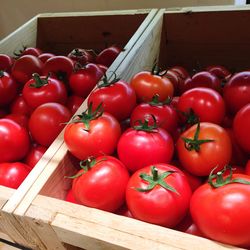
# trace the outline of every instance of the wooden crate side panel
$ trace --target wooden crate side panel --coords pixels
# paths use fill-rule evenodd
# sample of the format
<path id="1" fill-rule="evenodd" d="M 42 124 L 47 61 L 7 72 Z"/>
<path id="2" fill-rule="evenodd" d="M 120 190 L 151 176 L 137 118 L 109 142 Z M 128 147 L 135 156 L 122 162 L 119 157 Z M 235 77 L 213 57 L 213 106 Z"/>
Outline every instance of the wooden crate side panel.
<path id="1" fill-rule="evenodd" d="M 165 48 L 162 54 L 161 60 L 161 65 L 165 67 L 170 67 L 174 65 L 181 65 L 190 70 L 195 69 L 202 70 L 206 65 L 217 64 L 224 65 L 234 72 L 239 69 L 249 69 L 250 45 L 250 33 L 245 30 L 248 26 L 250 21 L 250 9 L 239 11 L 234 11 L 229 9 L 229 11 L 219 11 L 207 12 L 203 9 L 197 12 L 177 13 L 166 12 L 164 16 L 164 32 L 163 41 Z"/>

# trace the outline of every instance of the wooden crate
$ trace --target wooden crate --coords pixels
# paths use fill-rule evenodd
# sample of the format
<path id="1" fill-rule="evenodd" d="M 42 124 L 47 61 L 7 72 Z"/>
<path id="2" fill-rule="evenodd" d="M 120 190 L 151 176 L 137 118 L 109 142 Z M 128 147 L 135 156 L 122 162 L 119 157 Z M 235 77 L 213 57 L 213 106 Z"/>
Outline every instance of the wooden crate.
<path id="1" fill-rule="evenodd" d="M 131 49 L 134 48 L 136 42 L 141 36 L 157 12 L 157 8 L 151 10 L 138 10 L 118 11 L 96 12 L 63 13 L 53 14 L 41 14 L 35 17 L 0 42 L 0 53 L 4 53 L 12 55 L 14 51 L 22 48 L 22 45 L 31 46 L 37 46 L 43 50 L 57 54 L 66 55 L 74 48 L 78 47 L 85 48 L 92 48 L 98 51 L 103 49 L 106 41 L 109 45 L 116 44 L 124 49 L 109 68 L 109 72 L 116 72 L 127 56 L 127 63 L 134 60 L 130 53 Z M 63 143 L 63 131 L 47 150 L 42 158 L 17 190 L 13 190 L 0 185 L 0 208 L 2 212 L 0 219 L 0 231 L 7 237 L 9 236 L 12 240 L 20 244 L 28 247 L 35 248 L 36 244 L 31 240 L 33 236 L 32 230 L 26 231 L 23 229 L 22 224 L 13 219 L 11 215 L 21 202 L 25 195 L 31 188 L 33 184 L 44 170 Z M 119 26 L 113 24 L 120 23 Z M 111 73 L 106 75 L 110 77 Z"/>
<path id="2" fill-rule="evenodd" d="M 69 203 L 63 200 L 71 185 L 70 180 L 65 181 L 64 177 L 76 173 L 72 159 L 64 142 L 60 147 L 17 207 L 10 218 L 3 208 L 2 214 L 11 221 L 13 225 L 21 225 L 26 234 L 32 234 L 32 239 L 29 239 L 35 249 L 62 249 L 66 246 L 61 243 L 85 249 L 105 249 L 109 250 L 116 249 L 203 249 L 241 249 L 203 238 L 186 234 L 181 232 L 95 209 Z M 180 63 L 190 69 L 196 66 L 198 58 L 200 65 L 206 65 L 210 63 L 227 63 L 232 68 L 239 68 L 247 63 L 250 51 L 248 50 L 239 55 L 236 51 L 244 51 L 236 46 L 240 44 L 246 49 L 250 40 L 249 34 L 239 27 L 248 27 L 250 16 L 250 8 L 237 7 L 204 8 L 189 8 L 166 10 L 160 10 L 131 50 L 129 54 L 117 69 L 117 73 L 125 80 L 129 80 L 133 74 L 143 69 L 150 69 L 160 53 L 159 63 L 165 67 Z M 86 109 L 86 102 L 84 102 L 79 111 Z"/>

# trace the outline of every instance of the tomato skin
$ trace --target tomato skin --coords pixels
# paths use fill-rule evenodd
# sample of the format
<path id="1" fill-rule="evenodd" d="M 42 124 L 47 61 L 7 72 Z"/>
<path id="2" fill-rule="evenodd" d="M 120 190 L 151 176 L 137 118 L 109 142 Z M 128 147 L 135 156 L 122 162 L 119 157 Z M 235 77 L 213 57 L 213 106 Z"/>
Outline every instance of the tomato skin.
<path id="1" fill-rule="evenodd" d="M 98 54 L 96 58 L 96 62 L 99 64 L 105 65 L 105 66 L 109 67 L 113 62 L 122 50 L 122 49 L 116 46 L 111 46 L 103 50 Z"/>
<path id="2" fill-rule="evenodd" d="M 16 81 L 22 84 L 24 84 L 31 78 L 33 73 L 36 73 L 41 74 L 42 72 L 43 65 L 42 61 L 35 56 L 31 55 L 24 55 L 17 59 L 13 65 L 11 74 Z"/>
<path id="3" fill-rule="evenodd" d="M 237 113 L 234 118 L 233 123 L 233 129 L 235 136 L 236 139 L 239 145 L 246 153 L 250 154 L 250 136 L 249 132 L 250 124 L 250 103 L 241 108 Z"/>
<path id="4" fill-rule="evenodd" d="M 32 55 L 38 57 L 42 54 L 42 50 L 38 48 L 32 47 L 26 47 L 28 48 L 23 48 L 25 49 L 21 52 L 21 56 L 26 55 Z"/>
<path id="5" fill-rule="evenodd" d="M 219 79 L 226 80 L 230 78 L 231 74 L 224 66 L 220 65 L 211 65 L 207 67 L 206 66 L 206 71 L 207 71 L 217 76 Z"/>
<path id="6" fill-rule="evenodd" d="M 17 95 L 17 85 L 13 78 L 6 72 L 0 72 L 0 106 L 5 106 L 11 103 Z"/>
<path id="7" fill-rule="evenodd" d="M 245 167 L 245 173 L 248 175 L 250 175 L 250 160 L 248 160 Z"/>
<path id="8" fill-rule="evenodd" d="M 96 159 L 95 164 L 87 172 L 82 169 L 77 173 L 84 173 L 79 177 L 74 179 L 72 187 L 74 196 L 77 202 L 86 206 L 92 207 L 111 212 L 115 212 L 125 201 L 125 194 L 126 188 L 129 178 L 128 172 L 123 164 L 117 159 L 111 156 L 101 156 Z"/>
<path id="9" fill-rule="evenodd" d="M 233 183 L 217 188 L 213 188 L 207 183 L 196 190 L 191 198 L 190 207 L 190 211 L 194 222 L 205 236 L 214 240 L 233 245 L 249 248 L 250 244 L 249 232 L 250 216 L 249 210 L 250 208 L 250 186 L 245 184 Z M 233 174 L 233 179 L 239 178 L 250 181 L 250 176 L 239 174 Z"/>
<path id="10" fill-rule="evenodd" d="M 20 96 L 17 96 L 11 104 L 10 109 L 11 113 L 15 114 L 19 114 L 28 116 L 29 117 L 33 110 L 28 105 L 25 101 L 22 95 L 18 95 Z"/>
<path id="11" fill-rule="evenodd" d="M 176 65 L 176 66 L 171 67 L 170 70 L 175 72 L 180 78 L 184 80 L 185 79 L 189 78 L 190 77 L 188 72 L 184 67 Z"/>
<path id="12" fill-rule="evenodd" d="M 5 116 L 5 118 L 10 119 L 19 124 L 23 127 L 26 127 L 24 128 L 28 129 L 28 117 L 26 115 L 18 114 L 9 114 Z"/>
<path id="13" fill-rule="evenodd" d="M 102 71 L 96 64 L 90 63 L 91 64 L 87 64 L 85 68 L 79 70 L 71 75 L 69 79 L 69 84 L 70 88 L 74 94 L 81 97 L 86 98 L 101 78 L 103 76 L 103 72 Z"/>
<path id="14" fill-rule="evenodd" d="M 76 200 L 73 194 L 73 190 L 71 189 L 70 189 L 67 194 L 65 198 L 65 201 L 77 204 L 79 204 Z"/>
<path id="15" fill-rule="evenodd" d="M 119 81 L 115 83 L 105 87 L 96 88 L 96 89 L 92 91 L 88 99 L 88 106 L 89 106 L 91 102 L 93 106 L 92 106 L 94 110 L 102 103 L 104 111 L 105 111 L 113 115 L 118 121 L 122 121 L 129 117 L 133 109 L 136 105 L 136 95 L 132 87 L 127 83 L 123 81 L 119 80 Z"/>
<path id="16" fill-rule="evenodd" d="M 142 71 L 133 76 L 130 83 L 133 89 L 135 90 L 137 98 L 139 102 L 147 102 L 151 101 L 154 95 L 158 94 L 159 96 L 159 101 L 163 101 L 167 99 L 168 97 L 172 97 L 174 92 L 174 87 L 172 83 L 168 78 L 159 76 L 158 75 L 154 75 L 150 72 L 144 71 Z"/>
<path id="17" fill-rule="evenodd" d="M 30 170 L 29 166 L 26 165 L 26 164 L 19 162 L 14 162 L 12 163 L 0 163 L 0 185 L 1 185 L 12 188 L 17 189 L 27 176 L 29 174 Z"/>
<path id="18" fill-rule="evenodd" d="M 153 164 L 161 162 L 166 163 L 170 162 L 172 158 L 174 150 L 174 146 L 172 138 L 167 131 L 161 128 L 157 128 L 154 132 L 138 131 L 132 128 L 130 128 L 124 132 L 120 138 L 117 147 L 117 152 L 119 158 L 129 170 L 129 171 L 133 172 L 146 166 L 150 164 Z"/>
<path id="19" fill-rule="evenodd" d="M 38 57 L 43 63 L 47 63 L 45 62 L 50 58 L 55 56 L 55 54 L 49 53 L 43 53 L 39 55 Z"/>
<path id="20" fill-rule="evenodd" d="M 227 108 L 230 113 L 235 114 L 244 106 L 249 103 L 250 103 L 250 74 L 249 70 L 244 72 L 239 72 L 232 76 L 225 86 L 223 90 L 223 97 Z"/>
<path id="21" fill-rule="evenodd" d="M 11 57 L 5 54 L 0 54 L 0 70 L 6 71 L 6 72 L 10 73 L 11 69 L 12 66 L 15 60 Z"/>
<path id="22" fill-rule="evenodd" d="M 69 97 L 67 101 L 67 104 L 66 105 L 71 112 L 72 115 L 75 114 L 75 113 L 81 105 L 83 103 L 84 99 L 83 97 L 80 97 L 76 95 L 73 95 L 69 96 Z"/>
<path id="23" fill-rule="evenodd" d="M 29 124 L 29 129 L 33 139 L 39 144 L 43 146 L 48 147 L 56 138 L 64 127 L 66 122 L 70 121 L 71 115 L 70 111 L 63 105 L 58 103 L 45 103 L 36 108 L 33 112 L 30 117 Z"/>
<path id="24" fill-rule="evenodd" d="M 60 81 L 54 78 L 49 77 L 46 84 L 40 87 L 35 87 L 31 85 L 37 84 L 35 78 L 30 79 L 24 86 L 22 91 L 23 97 L 25 101 L 33 110 L 42 104 L 50 102 L 55 102 L 63 104 L 66 104 L 67 98 L 67 91 L 65 85 Z M 46 79 L 46 76 L 38 76 L 42 81 Z"/>
<path id="25" fill-rule="evenodd" d="M 118 122 L 111 114 L 104 112 L 99 118 L 89 121 L 89 130 L 85 130 L 87 129 L 86 125 L 82 122 L 72 123 L 68 124 L 65 130 L 64 136 L 64 140 L 70 152 L 76 157 L 81 160 L 83 160 L 91 156 L 97 157 L 98 156 L 107 154 L 108 155 L 112 155 L 115 151 L 118 140 L 121 134 L 121 130 L 120 126 Z"/>
<path id="26" fill-rule="evenodd" d="M 220 94 L 216 91 L 210 88 L 200 87 L 196 87 L 198 88 L 193 88 L 183 93 L 180 97 L 177 105 L 177 109 L 182 112 L 189 113 L 191 108 L 199 118 L 200 122 L 209 122 L 217 124 L 221 124 L 224 118 L 225 114 L 225 105 L 223 99 Z M 181 115 L 183 121 L 185 122 L 187 118 L 183 115 Z"/>
<path id="27" fill-rule="evenodd" d="M 152 115 L 155 117 L 157 125 L 172 134 L 175 130 L 178 125 L 178 115 L 175 109 L 171 106 L 166 104 L 158 105 L 152 105 L 149 103 L 141 103 L 134 108 L 130 117 L 130 125 L 132 126 L 137 125 L 137 121 L 139 120 L 143 120 L 147 119 L 149 121 L 149 125 L 153 125 L 154 121 Z"/>
<path id="28" fill-rule="evenodd" d="M 38 161 L 42 158 L 43 154 L 46 152 L 47 148 L 48 147 L 46 147 L 39 145 L 34 144 L 29 151 L 29 152 L 26 156 L 24 160 L 24 163 L 28 165 L 29 166 L 31 167 L 29 168 L 34 168 L 34 167 Z"/>
<path id="29" fill-rule="evenodd" d="M 214 140 L 211 142 L 206 142 L 200 145 L 200 149 L 199 153 L 194 150 L 189 151 L 185 146 L 185 144 L 182 138 L 188 138 L 193 139 L 198 124 L 194 125 L 183 133 L 181 135 L 177 142 L 176 147 L 181 165 L 188 171 L 193 174 L 199 176 L 208 176 L 212 169 L 217 166 L 220 171 L 225 165 L 229 163 L 231 158 L 232 152 L 232 147 L 230 138 L 226 131 L 218 125 L 212 123 L 202 122 L 200 125 L 200 132 L 198 138 L 199 140 L 208 139 Z"/>
<path id="30" fill-rule="evenodd" d="M 30 145 L 30 140 L 28 132 L 26 129 L 17 123 L 9 119 L 2 118 L 1 120 L 0 118 L 0 163 L 3 162 L 11 162 L 21 160 L 28 153 Z"/>
<path id="31" fill-rule="evenodd" d="M 174 188 L 179 194 L 172 191 L 167 190 L 159 185 L 156 185 L 152 190 L 145 192 L 140 192 L 135 188 L 147 188 L 148 183 L 140 178 L 141 173 L 151 174 L 151 166 L 147 166 L 137 171 L 131 176 L 127 186 L 126 197 L 128 208 L 134 218 L 151 223 L 172 228 L 174 227 L 181 221 L 188 211 L 189 203 L 191 196 L 191 191 L 188 183 L 184 174 L 177 168 L 168 164 L 160 164 L 153 164 L 158 170 L 160 174 L 166 171 L 177 171 L 166 178 L 164 180 L 167 184 Z"/>

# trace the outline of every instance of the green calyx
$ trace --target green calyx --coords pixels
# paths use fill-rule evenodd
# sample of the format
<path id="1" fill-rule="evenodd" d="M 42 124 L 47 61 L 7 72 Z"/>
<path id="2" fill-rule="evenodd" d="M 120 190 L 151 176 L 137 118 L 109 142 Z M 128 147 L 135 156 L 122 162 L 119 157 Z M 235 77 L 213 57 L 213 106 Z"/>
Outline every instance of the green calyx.
<path id="1" fill-rule="evenodd" d="M 167 73 L 167 71 L 163 71 L 162 73 L 162 69 L 156 64 L 158 63 L 155 63 L 151 71 L 152 76 L 153 75 L 157 75 L 162 77 L 163 76 Z"/>
<path id="2" fill-rule="evenodd" d="M 190 108 L 189 111 L 185 112 L 179 111 L 186 119 L 186 120 L 185 124 L 193 126 L 192 125 L 199 123 L 200 120 L 198 116 L 197 116 L 192 108 Z"/>
<path id="3" fill-rule="evenodd" d="M 152 98 L 153 99 L 149 102 L 147 103 L 150 104 L 152 106 L 159 106 L 168 105 L 172 102 L 172 98 L 171 97 L 167 97 L 167 99 L 163 101 L 164 102 L 159 101 L 159 94 L 155 94 Z"/>
<path id="4" fill-rule="evenodd" d="M 89 124 L 91 120 L 94 120 L 102 116 L 104 109 L 103 111 L 102 103 L 100 103 L 96 109 L 93 112 L 92 107 L 93 106 L 92 101 L 89 106 L 81 115 L 77 115 L 73 117 L 73 120 L 68 123 L 84 123 L 86 127 L 84 130 L 87 131 L 89 131 L 90 127 Z"/>
<path id="5" fill-rule="evenodd" d="M 250 182 L 246 180 L 239 178 L 232 179 L 233 173 L 233 169 L 230 165 L 226 165 L 223 169 L 224 170 L 218 171 L 215 175 L 214 172 L 217 167 L 212 170 L 209 176 L 208 181 L 208 182 L 212 188 L 217 188 L 233 183 L 239 183 L 247 185 L 250 185 Z M 224 174 L 226 170 L 229 170 L 230 172 L 228 176 L 227 177 L 223 177 Z M 215 182 L 214 180 L 215 178 Z"/>
<path id="6" fill-rule="evenodd" d="M 108 79 L 106 74 L 105 73 L 101 81 L 97 86 L 98 88 L 107 87 L 108 87 L 118 82 L 119 80 L 120 82 L 120 78 L 117 78 L 117 76 L 115 72 L 113 72 L 112 75 L 113 77 L 114 75 L 113 79 L 109 80 Z"/>
<path id="7" fill-rule="evenodd" d="M 134 130 L 141 131 L 152 132 L 156 132 L 156 130 L 158 127 L 155 116 L 151 114 L 151 118 L 152 117 L 154 122 L 153 125 L 149 125 L 149 121 L 150 120 L 146 119 L 143 121 L 139 120 L 135 121 L 135 123 L 139 123 L 139 125 L 134 125 L 133 128 Z"/>
<path id="8" fill-rule="evenodd" d="M 1 79 L 4 75 L 4 71 L 2 70 L 0 70 L 0 77 Z"/>
<path id="9" fill-rule="evenodd" d="M 205 143 L 209 142 L 213 142 L 215 140 L 211 139 L 203 139 L 199 140 L 200 127 L 200 123 L 198 122 L 194 137 L 193 139 L 189 138 L 182 137 L 181 139 L 184 141 L 185 147 L 188 151 L 196 150 L 194 151 L 199 152 L 200 150 L 200 146 Z"/>
<path id="10" fill-rule="evenodd" d="M 170 175 L 176 172 L 174 171 L 166 171 L 161 174 L 159 174 L 158 170 L 155 166 L 151 166 L 151 174 L 149 175 L 145 173 L 141 173 L 140 176 L 140 178 L 147 182 L 148 182 L 148 186 L 145 188 L 136 188 L 137 191 L 142 192 L 146 192 L 152 190 L 155 186 L 159 185 L 167 190 L 174 192 L 178 194 L 178 192 L 172 187 L 166 183 L 165 179 Z"/>
<path id="11" fill-rule="evenodd" d="M 48 80 L 50 76 L 50 74 L 48 74 L 48 76 L 44 79 L 41 78 L 39 74 L 35 73 L 34 74 L 33 72 L 32 77 L 34 81 L 35 82 L 29 85 L 29 86 L 33 88 L 38 88 L 43 87 L 43 86 L 48 84 L 49 83 Z"/>
<path id="12" fill-rule="evenodd" d="M 27 48 L 28 47 L 23 45 L 23 47 L 20 51 L 19 49 L 19 52 L 13 52 L 13 53 L 15 57 L 15 59 L 17 59 L 21 56 L 22 56 L 23 53 Z"/>

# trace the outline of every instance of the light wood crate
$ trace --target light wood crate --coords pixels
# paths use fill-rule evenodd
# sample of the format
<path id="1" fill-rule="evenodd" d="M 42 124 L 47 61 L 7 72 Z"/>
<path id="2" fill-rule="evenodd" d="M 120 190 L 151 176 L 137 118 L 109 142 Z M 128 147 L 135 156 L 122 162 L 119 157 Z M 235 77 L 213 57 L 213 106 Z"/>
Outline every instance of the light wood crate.
<path id="1" fill-rule="evenodd" d="M 64 177 L 76 173 L 72 159 L 64 142 L 57 151 L 16 208 L 13 214 L 9 216 L 7 208 L 1 211 L 4 218 L 11 221 L 12 225 L 21 225 L 25 233 L 33 236 L 29 239 L 33 247 L 39 249 L 65 249 L 65 244 L 85 249 L 103 250 L 122 249 L 159 249 L 241 249 L 236 247 L 230 246 L 199 237 L 129 218 L 91 208 L 70 203 L 63 200 L 71 185 L 70 180 L 65 181 Z M 183 65 L 189 69 L 197 66 L 197 59 L 201 67 L 213 63 L 220 63 L 236 69 L 246 66 L 249 61 L 249 54 L 250 34 L 240 27 L 247 27 L 250 22 L 250 7 L 221 7 L 203 8 L 189 8 L 160 10 L 144 31 L 131 50 L 129 54 L 117 68 L 116 73 L 125 80 L 129 81 L 133 74 L 143 69 L 150 69 L 160 53 L 159 61 L 161 65 L 166 67 L 178 64 Z M 86 108 L 85 101 L 78 111 L 79 112 Z"/>
<path id="2" fill-rule="evenodd" d="M 115 44 L 125 49 L 123 50 L 110 67 L 107 76 L 110 77 L 112 72 L 116 72 L 123 63 L 126 57 L 126 66 L 135 59 L 129 53 L 135 46 L 136 41 L 140 38 L 144 31 L 158 11 L 156 8 L 150 10 L 132 10 L 116 11 L 94 12 L 43 14 L 38 15 L 22 26 L 0 42 L 0 53 L 4 53 L 12 55 L 14 51 L 22 48 L 22 45 L 31 46 L 36 46 L 47 52 L 63 55 L 67 55 L 73 48 L 81 47 L 82 48 L 90 48 L 101 51 L 105 46 L 105 41 L 110 45 Z M 42 158 L 37 164 L 18 189 L 15 190 L 0 186 L 0 207 L 1 211 L 0 224 L 0 230 L 2 237 L 10 238 L 15 242 L 27 247 L 41 249 L 45 249 L 46 244 L 40 246 L 36 239 L 36 232 L 29 228 L 23 228 L 22 222 L 16 220 L 12 214 L 18 206 L 22 204 L 22 201 L 27 193 L 31 190 L 33 185 L 46 168 L 47 165 L 54 162 L 53 157 L 63 144 L 63 131 L 56 139 L 45 153 Z M 64 248 L 67 246 L 55 242 L 52 249 L 59 249 Z M 84 110 L 84 106 L 79 109 Z M 53 238 L 53 234 L 49 236 Z M 66 182 L 66 189 L 68 184 Z"/>

